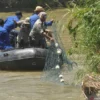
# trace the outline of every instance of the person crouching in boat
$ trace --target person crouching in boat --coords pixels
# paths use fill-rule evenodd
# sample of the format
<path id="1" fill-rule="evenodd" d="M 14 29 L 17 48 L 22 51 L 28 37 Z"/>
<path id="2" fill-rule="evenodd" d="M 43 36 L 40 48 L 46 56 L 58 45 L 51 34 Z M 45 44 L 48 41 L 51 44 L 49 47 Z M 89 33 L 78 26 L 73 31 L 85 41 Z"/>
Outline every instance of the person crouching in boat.
<path id="1" fill-rule="evenodd" d="M 39 18 L 35 23 L 32 29 L 31 30 L 30 35 L 29 33 L 30 39 L 30 45 L 36 47 L 46 48 L 46 45 L 45 38 L 50 39 L 48 40 L 53 41 L 55 40 L 46 33 L 48 32 L 44 30 L 46 30 L 45 27 L 44 22 L 46 21 L 47 15 L 45 12 L 40 12 L 39 17 Z"/>
<path id="2" fill-rule="evenodd" d="M 13 49 L 13 48 L 10 44 L 9 39 L 9 35 L 7 31 L 3 26 L 4 24 L 4 20 L 2 19 L 0 19 L 0 50 L 6 50 Z"/>
<path id="3" fill-rule="evenodd" d="M 10 24 L 5 25 L 4 23 L 4 28 L 7 30 L 9 37 L 10 44 L 14 47 L 15 47 L 17 34 L 16 32 L 12 32 L 11 33 L 12 29 L 17 28 L 18 24 L 15 20 L 13 20 L 8 23 Z"/>
<path id="4" fill-rule="evenodd" d="M 27 17 L 25 20 L 20 21 L 22 22 L 18 22 L 21 23 L 20 27 L 20 31 L 17 38 L 17 48 L 24 48 L 29 47 L 29 40 L 30 26 L 29 19 L 31 18 Z"/>
<path id="5" fill-rule="evenodd" d="M 15 47 L 15 43 L 16 44 L 15 42 L 17 41 L 15 41 L 17 36 L 19 33 L 20 32 L 14 29 L 17 27 L 17 22 L 19 22 L 22 17 L 22 12 L 20 11 L 16 11 L 14 16 L 9 16 L 5 19 L 4 24 L 4 28 L 8 31 L 9 35 L 10 44 L 14 47 Z"/>

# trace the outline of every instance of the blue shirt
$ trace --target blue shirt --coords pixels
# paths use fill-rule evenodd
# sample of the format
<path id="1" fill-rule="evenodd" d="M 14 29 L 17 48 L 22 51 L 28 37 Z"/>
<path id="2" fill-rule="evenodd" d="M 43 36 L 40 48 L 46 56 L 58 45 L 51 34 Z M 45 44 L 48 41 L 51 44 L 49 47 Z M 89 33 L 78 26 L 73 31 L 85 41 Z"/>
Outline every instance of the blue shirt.
<path id="1" fill-rule="evenodd" d="M 30 16 L 30 23 L 31 29 L 38 18 L 39 20 L 39 16 L 36 14 L 32 14 L 34 15 Z"/>
<path id="2" fill-rule="evenodd" d="M 9 23 L 7 22 L 15 20 L 17 23 L 20 19 L 16 16 L 8 16 L 5 21 L 5 23 Z"/>
<path id="3" fill-rule="evenodd" d="M 18 22 L 20 19 L 16 16 L 10 16 L 8 17 L 7 17 L 4 23 L 4 27 L 9 33 L 12 29 L 16 28 L 14 21 Z"/>
<path id="4" fill-rule="evenodd" d="M 30 16 L 30 22 L 31 30 L 34 24 L 37 20 L 38 18 L 39 20 L 39 18 L 38 14 L 32 14 L 34 15 Z M 45 22 L 45 26 L 51 26 L 52 25 L 52 21 L 47 21 L 49 22 Z"/>
<path id="5" fill-rule="evenodd" d="M 0 27 L 0 48 L 3 49 L 4 49 L 5 46 L 9 45 L 9 35 L 7 31 L 6 32 L 6 28 L 5 30 L 1 25 Z"/>
<path id="6" fill-rule="evenodd" d="M 16 28 L 14 21 L 10 21 L 6 23 L 5 23 L 3 27 L 7 30 L 7 31 L 9 34 L 11 30 L 15 28 Z"/>

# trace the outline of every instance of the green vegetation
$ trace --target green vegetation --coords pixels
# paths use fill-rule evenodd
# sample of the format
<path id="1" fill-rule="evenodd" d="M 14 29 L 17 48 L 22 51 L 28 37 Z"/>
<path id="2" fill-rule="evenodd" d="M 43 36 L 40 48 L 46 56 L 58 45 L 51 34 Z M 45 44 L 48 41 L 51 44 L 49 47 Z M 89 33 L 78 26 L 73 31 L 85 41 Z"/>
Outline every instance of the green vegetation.
<path id="1" fill-rule="evenodd" d="M 72 9 L 74 10 L 72 15 L 73 15 L 72 19 L 69 22 L 68 27 L 70 34 L 74 37 L 74 41 L 75 45 L 77 42 L 77 48 L 78 46 L 77 50 L 79 51 L 81 47 L 81 52 L 85 54 L 83 55 L 86 55 L 85 64 L 84 68 L 80 69 L 77 73 L 77 77 L 78 79 L 82 78 L 85 74 L 90 73 L 100 73 L 100 67 L 99 69 L 100 65 L 100 1 L 98 0 L 97 0 L 93 2 L 93 0 L 91 1 L 87 0 L 91 3 L 87 4 L 90 6 L 86 7 L 86 6 L 82 8 L 76 7 Z M 77 20 L 77 24 L 73 26 L 73 22 L 76 20 Z"/>

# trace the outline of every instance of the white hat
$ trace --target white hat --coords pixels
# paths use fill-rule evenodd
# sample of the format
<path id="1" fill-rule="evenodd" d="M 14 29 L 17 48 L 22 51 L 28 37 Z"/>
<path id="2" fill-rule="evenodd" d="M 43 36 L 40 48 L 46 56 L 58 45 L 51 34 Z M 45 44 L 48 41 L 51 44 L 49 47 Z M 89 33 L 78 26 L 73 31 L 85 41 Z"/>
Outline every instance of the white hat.
<path id="1" fill-rule="evenodd" d="M 39 15 L 40 18 L 45 17 L 47 17 L 47 13 L 45 12 L 40 12 Z"/>
<path id="2" fill-rule="evenodd" d="M 28 17 L 24 19 L 26 20 L 23 21 L 23 24 L 31 24 L 29 22 L 30 18 Z"/>
<path id="3" fill-rule="evenodd" d="M 24 21 L 28 21 L 29 22 L 30 21 L 30 17 L 28 17 L 24 19 L 26 20 Z"/>
<path id="4" fill-rule="evenodd" d="M 31 24 L 29 22 L 25 21 L 24 20 L 23 24 Z"/>
<path id="5" fill-rule="evenodd" d="M 44 11 L 44 8 L 40 6 L 37 6 L 34 11 Z"/>
<path id="6" fill-rule="evenodd" d="M 16 23 L 19 25 L 21 25 L 24 21 L 25 20 L 21 20 Z"/>

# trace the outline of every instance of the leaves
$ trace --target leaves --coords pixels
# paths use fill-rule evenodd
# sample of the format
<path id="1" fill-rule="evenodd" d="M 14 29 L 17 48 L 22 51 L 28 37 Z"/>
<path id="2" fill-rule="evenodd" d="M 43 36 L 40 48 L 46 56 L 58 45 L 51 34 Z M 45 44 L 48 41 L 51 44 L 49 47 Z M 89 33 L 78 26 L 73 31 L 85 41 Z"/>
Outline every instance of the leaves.
<path id="1" fill-rule="evenodd" d="M 91 4 L 86 8 L 80 8 L 78 7 L 74 8 L 73 17 L 69 22 L 68 27 L 70 33 L 73 37 L 73 33 L 76 32 L 77 36 L 76 34 L 76 41 L 74 42 L 78 41 L 80 42 L 78 42 L 81 48 L 83 48 L 81 52 L 85 52 L 83 53 L 88 56 L 86 57 L 85 61 L 84 68 L 80 69 L 77 73 L 77 79 L 81 79 L 86 73 L 100 73 L 100 1 L 96 0 L 92 5 L 93 0 L 88 0 L 87 2 Z M 78 21 L 77 28 L 75 26 L 73 29 L 73 18 L 77 18 Z M 77 9 L 79 10 L 74 10 Z"/>

